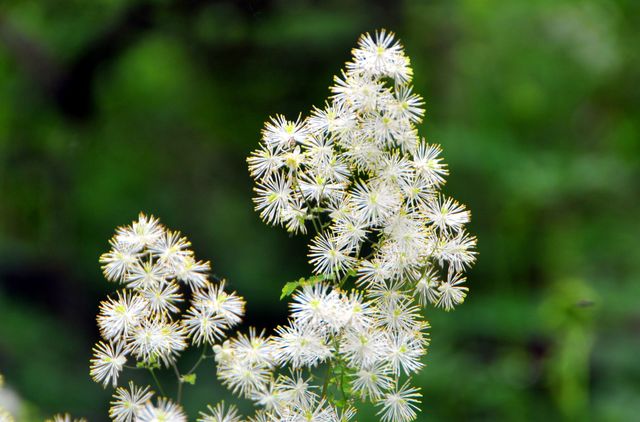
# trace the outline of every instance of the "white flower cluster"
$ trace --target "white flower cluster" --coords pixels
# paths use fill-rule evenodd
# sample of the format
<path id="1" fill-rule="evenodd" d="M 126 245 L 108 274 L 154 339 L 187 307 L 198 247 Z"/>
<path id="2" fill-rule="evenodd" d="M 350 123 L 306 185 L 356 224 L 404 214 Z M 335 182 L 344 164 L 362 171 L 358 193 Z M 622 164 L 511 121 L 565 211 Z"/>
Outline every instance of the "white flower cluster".
<path id="1" fill-rule="evenodd" d="M 411 384 L 411 377 L 422 369 L 429 340 L 421 306 L 431 305 L 449 310 L 466 300 L 465 271 L 475 260 L 475 238 L 464 230 L 471 216 L 464 206 L 440 193 L 448 171 L 440 156 L 441 148 L 418 137 L 416 126 L 424 116 L 423 100 L 411 90 L 412 71 L 408 57 L 390 32 L 363 35 L 341 77 L 336 77 L 331 97 L 324 109 L 315 109 L 309 117 L 292 122 L 279 115 L 266 123 L 260 148 L 248 158 L 249 170 L 257 182 L 255 204 L 265 223 L 285 226 L 292 233 L 304 233 L 314 227 L 308 257 L 316 275 L 285 285 L 283 296 L 292 295 L 289 322 L 269 336 L 252 328 L 227 339 L 226 331 L 242 321 L 245 301 L 234 293 L 226 293 L 224 282 L 212 283 L 207 279 L 210 263 L 197 261 L 186 238 L 161 226 L 157 219 L 143 215 L 129 226 L 119 228 L 111 241 L 111 250 L 100 257 L 106 279 L 124 285 L 115 295 L 101 303 L 98 324 L 103 339 L 95 346 L 90 373 L 96 382 L 115 385 L 130 355 L 140 367 L 148 369 L 164 395 L 153 369 L 173 368 L 179 385 L 177 402 L 161 396 L 152 401 L 155 391 L 134 384 L 116 389 L 109 415 L 116 422 L 186 421 L 188 417 L 180 405 L 182 382 L 195 383 L 195 370 L 203 359 L 215 357 L 217 378 L 232 392 L 255 403 L 258 409 L 253 417 L 242 418 L 235 407 L 221 403 L 200 414 L 199 422 L 305 422 L 331 422 L 355 420 L 359 403 L 370 402 L 379 408 L 379 419 L 384 422 L 406 422 L 416 419 L 421 397 L 420 390 Z M 201 357 L 191 371 L 182 375 L 175 360 L 190 345 L 203 348 Z M 189 306 L 184 303 L 183 289 L 190 294 Z M 215 352 L 207 357 L 207 346 Z"/>
<path id="2" fill-rule="evenodd" d="M 195 346 L 213 346 L 217 339 L 225 338 L 225 331 L 241 322 L 246 304 L 241 296 L 224 291 L 225 281 L 215 283 L 208 280 L 209 262 L 198 261 L 190 249 L 190 242 L 178 232 L 166 229 L 157 219 L 142 214 L 131 225 L 119 228 L 110 242 L 111 250 L 100 257 L 105 277 L 110 281 L 122 284 L 123 288 L 101 303 L 97 321 L 102 339 L 94 347 L 94 356 L 91 360 L 90 375 L 97 382 L 116 387 L 120 373 L 126 365 L 128 356 L 132 356 L 140 367 L 152 370 L 163 367 L 173 367 L 180 383 L 186 382 L 176 366 L 176 358 L 191 344 Z M 178 422 L 187 420 L 181 406 L 161 396 L 154 405 L 150 402 L 153 392 L 130 383 L 129 389 L 118 387 L 110 413 L 114 421 L 148 421 L 165 420 Z M 181 306 L 184 302 L 183 289 L 191 293 L 188 309 L 182 313 Z"/>
<path id="3" fill-rule="evenodd" d="M 128 388 L 118 387 L 114 396 L 109 414 L 110 418 L 115 421 L 140 422 L 184 422 L 188 421 L 187 415 L 180 405 L 166 398 L 157 398 L 154 404 L 151 400 L 155 393 L 148 387 L 139 387 L 130 381 Z M 214 407 L 208 406 L 209 413 L 200 412 L 200 417 L 197 422 L 241 422 L 235 406 L 230 406 L 225 409 L 224 403 L 220 403 Z"/>
<path id="4" fill-rule="evenodd" d="M 351 405 L 357 400 L 368 400 L 381 407 L 380 414 L 383 421 L 407 421 L 415 419 L 421 393 L 410 385 L 410 376 L 424 367 L 420 359 L 426 354 L 428 324 L 417 306 L 431 304 L 449 311 L 465 300 L 464 271 L 475 262 L 475 238 L 464 230 L 471 217 L 465 207 L 440 192 L 449 171 L 439 156 L 442 149 L 419 138 L 416 127 L 424 115 L 423 100 L 412 92 L 410 61 L 392 34 L 383 30 L 374 35 L 364 34 L 340 78 L 336 76 L 329 103 L 303 120 L 289 121 L 280 115 L 266 123 L 260 147 L 248 159 L 249 169 L 256 182 L 256 209 L 265 223 L 284 226 L 292 233 L 306 233 L 311 225 L 316 233 L 310 244 L 309 258 L 316 274 L 294 295 L 289 326 L 279 328 L 275 336 L 268 340 L 252 333 L 249 338 L 239 337 L 217 348 L 218 375 L 231 389 L 264 405 L 265 420 L 347 420 L 353 413 Z M 311 369 L 322 363 L 328 367 L 324 385 L 312 385 Z M 291 376 L 274 375 L 274 368 L 288 366 L 294 371 Z M 307 419 L 302 416 L 317 414 L 328 415 Z M 304 378 L 303 370 L 308 370 L 310 379 Z M 338 408 L 346 412 L 338 418 Z"/>
<path id="5" fill-rule="evenodd" d="M 415 124 L 420 122 L 424 113 L 422 100 L 408 84 L 412 74 L 408 58 L 390 33 L 381 30 L 374 38 L 367 34 L 362 37 L 346 70 L 332 88 L 331 100 L 324 109 L 316 109 L 305 120 L 293 122 L 279 116 L 266 123 L 261 145 L 248 159 L 250 171 L 257 183 L 255 205 L 265 223 L 285 225 L 289 231 L 305 233 L 311 224 L 318 232 L 311 243 L 309 257 L 316 273 L 338 279 L 357 270 L 361 286 L 377 289 L 386 288 L 416 295 L 424 304 L 429 303 L 449 310 L 463 301 L 467 290 L 461 273 L 475 261 L 475 240 L 464 228 L 471 215 L 463 205 L 439 193 L 449 171 L 439 156 L 441 149 L 418 137 Z"/>
<path id="6" fill-rule="evenodd" d="M 262 408 L 252 420 L 287 421 L 347 421 L 355 416 L 354 400 L 369 400 L 381 407 L 380 413 L 382 421 L 407 421 L 415 418 L 420 392 L 406 382 L 401 384 L 401 377 L 419 371 L 423 365 L 419 359 L 424 355 L 428 340 L 424 331 L 428 326 L 414 306 L 402 295 L 384 295 L 377 300 L 364 300 L 358 292 L 346 293 L 325 283 L 317 283 L 302 289 L 294 295 L 291 305 L 291 320 L 288 326 L 278 328 L 275 335 L 267 338 L 251 330 L 248 336 L 242 334 L 214 348 L 218 365 L 218 376 L 233 392 L 250 399 Z M 313 384 L 318 375 L 314 370 L 320 363 L 327 366 L 324 385 Z M 279 368 L 290 367 L 290 374 L 278 373 Z M 344 397 L 342 402 L 337 401 L 336 397 Z"/>

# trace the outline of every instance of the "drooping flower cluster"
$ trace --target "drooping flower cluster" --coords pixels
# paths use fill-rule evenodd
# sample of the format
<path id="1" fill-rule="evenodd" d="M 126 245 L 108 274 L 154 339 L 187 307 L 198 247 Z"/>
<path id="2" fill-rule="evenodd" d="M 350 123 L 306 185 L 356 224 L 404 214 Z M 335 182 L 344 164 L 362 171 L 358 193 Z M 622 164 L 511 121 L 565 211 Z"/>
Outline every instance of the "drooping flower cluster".
<path id="1" fill-rule="evenodd" d="M 255 208 L 266 223 L 285 226 L 292 233 L 306 233 L 312 226 L 315 232 L 309 248 L 309 258 L 316 274 L 292 299 L 290 324 L 280 328 L 270 341 L 253 336 L 247 344 L 260 346 L 260 353 L 248 353 L 239 338 L 217 348 L 218 375 L 231 389 L 264 405 L 266 414 L 274 420 L 298 420 L 295 415 L 312 415 L 318 408 L 333 416 L 314 420 L 335 420 L 339 407 L 348 415 L 354 400 L 369 400 L 381 407 L 380 413 L 382 421 L 406 421 L 415 419 L 420 392 L 409 384 L 409 376 L 420 370 L 428 341 L 425 331 L 428 327 L 418 306 L 429 304 L 449 310 L 464 301 L 467 291 L 463 273 L 475 260 L 475 238 L 464 230 L 471 216 L 464 206 L 440 193 L 448 171 L 440 156 L 441 149 L 419 137 L 416 127 L 424 115 L 423 100 L 411 90 L 412 71 L 409 60 L 391 32 L 381 31 L 372 36 L 365 33 L 341 77 L 336 77 L 329 102 L 306 118 L 290 121 L 279 115 L 266 123 L 260 146 L 248 159 L 249 169 L 256 182 Z M 300 372 L 320 365 L 328 366 L 327 379 L 323 386 L 313 386 Z M 294 378 L 273 374 L 274 367 L 289 366 L 296 372 Z"/>
<path id="2" fill-rule="evenodd" d="M 177 357 L 191 344 L 195 346 L 213 346 L 216 340 L 224 338 L 227 330 L 241 322 L 244 313 L 245 303 L 242 297 L 225 291 L 225 281 L 213 282 L 208 279 L 209 262 L 198 261 L 190 249 L 190 242 L 178 232 L 166 229 L 157 219 L 140 214 L 139 218 L 130 225 L 118 229 L 110 242 L 111 250 L 101 256 L 102 269 L 107 280 L 121 284 L 122 288 L 101 303 L 97 320 L 102 340 L 95 345 L 89 374 L 97 382 L 115 387 L 129 357 L 137 361 L 138 367 L 147 368 L 153 373 L 154 369 L 172 367 L 178 377 L 178 382 L 182 384 L 191 373 L 181 374 L 176 364 Z M 154 393 L 147 387 L 143 388 L 130 383 L 129 388 L 118 387 L 109 414 L 114 421 L 154 421 L 158 420 L 187 421 L 181 406 L 161 396 L 154 405 L 150 400 Z M 189 305 L 184 305 L 185 291 L 190 296 Z"/>

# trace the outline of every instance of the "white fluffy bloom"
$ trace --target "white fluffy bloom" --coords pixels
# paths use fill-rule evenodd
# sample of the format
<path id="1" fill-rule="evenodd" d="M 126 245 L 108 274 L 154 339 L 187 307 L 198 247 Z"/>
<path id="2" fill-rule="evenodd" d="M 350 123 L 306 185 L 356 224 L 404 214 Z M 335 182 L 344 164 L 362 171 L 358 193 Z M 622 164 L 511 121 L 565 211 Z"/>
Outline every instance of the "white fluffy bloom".
<path id="1" fill-rule="evenodd" d="M 118 377 L 124 366 L 127 360 L 126 354 L 123 350 L 122 344 L 118 342 L 109 344 L 102 342 L 98 342 L 95 346 L 93 350 L 94 357 L 91 361 L 90 374 L 94 381 L 99 383 L 102 382 L 105 388 L 110 382 L 114 388 L 117 384 Z"/>
<path id="2" fill-rule="evenodd" d="M 180 311 L 176 304 L 183 301 L 183 298 L 176 283 L 172 281 L 148 288 L 140 291 L 140 295 L 147 300 L 149 309 L 153 314 L 164 315 L 168 313 L 176 313 Z"/>
<path id="3" fill-rule="evenodd" d="M 187 417 L 181 406 L 166 398 L 158 398 L 155 405 L 149 403 L 138 413 L 137 422 L 187 422 Z"/>
<path id="4" fill-rule="evenodd" d="M 112 249 L 108 252 L 101 255 L 100 261 L 105 278 L 110 281 L 124 281 L 128 274 L 135 264 L 139 255 L 136 248 L 124 243 L 120 243 L 113 238 L 110 242 Z"/>
<path id="5" fill-rule="evenodd" d="M 450 198 L 439 197 L 441 198 L 427 203 L 425 211 L 425 216 L 431 220 L 435 226 L 444 231 L 449 230 L 453 230 L 457 232 L 467 223 L 470 221 L 470 213 L 466 210 L 464 206 L 460 204 L 456 201 Z"/>
<path id="6" fill-rule="evenodd" d="M 160 361 L 167 367 L 174 361 L 177 355 L 187 347 L 185 330 L 176 322 L 168 322 L 160 318 L 156 318 L 143 321 L 140 327 L 133 331 L 127 339 L 127 342 L 133 354 L 139 359 L 146 362 Z"/>
<path id="7" fill-rule="evenodd" d="M 347 246 L 339 243 L 336 238 L 325 232 L 316 237 L 311 244 L 309 253 L 310 261 L 314 266 L 315 272 L 319 274 L 325 274 L 329 275 L 334 274 L 340 275 L 352 268 L 355 263 L 355 259 L 349 255 L 350 251 Z"/>
<path id="8" fill-rule="evenodd" d="M 447 167 L 439 156 L 442 151 L 438 145 L 430 145 L 423 141 L 419 146 L 415 154 L 414 155 L 412 163 L 418 176 L 433 185 L 438 186 L 444 183 L 444 177 L 449 174 Z"/>
<path id="9" fill-rule="evenodd" d="M 241 422 L 242 418 L 239 415 L 236 406 L 231 405 L 226 408 L 224 402 L 219 402 L 215 407 L 207 406 L 208 411 L 209 413 L 200 412 L 200 418 L 197 419 L 198 422 Z"/>
<path id="10" fill-rule="evenodd" d="M 257 334 L 255 328 L 250 327 L 249 331 L 249 335 L 240 332 L 236 338 L 232 339 L 230 344 L 234 351 L 234 355 L 239 359 L 248 362 L 249 364 L 267 367 L 271 367 L 275 366 L 273 351 L 273 346 L 269 339 L 264 336 L 264 332 Z"/>
<path id="11" fill-rule="evenodd" d="M 309 378 L 304 378 L 301 371 L 297 370 L 298 371 L 291 371 L 290 375 L 283 375 L 279 377 L 277 385 L 283 400 L 285 404 L 292 403 L 296 406 L 305 407 L 311 406 L 318 398 L 318 394 L 313 390 L 314 386 L 310 383 L 313 381 Z"/>
<path id="12" fill-rule="evenodd" d="M 130 335 L 137 326 L 146 318 L 149 313 L 148 301 L 138 294 L 130 291 L 117 291 L 117 299 L 110 298 L 100 303 L 100 311 L 97 320 L 102 336 L 106 339 L 111 340 L 122 338 Z"/>
<path id="13" fill-rule="evenodd" d="M 299 120 L 295 122 L 286 120 L 285 116 L 279 115 L 267 122 L 263 131 L 262 134 L 264 142 L 268 145 L 276 145 L 283 146 L 294 145 L 303 141 L 307 134 L 307 130 Z"/>
<path id="14" fill-rule="evenodd" d="M 424 342 L 420 335 L 414 332 L 405 332 L 388 335 L 387 339 L 387 358 L 394 374 L 399 375 L 401 370 L 406 374 L 418 372 L 424 365 L 420 360 L 425 353 Z"/>
<path id="15" fill-rule="evenodd" d="M 402 84 L 408 82 L 411 78 L 412 73 L 402 47 L 398 41 L 394 39 L 394 34 L 385 30 L 381 30 L 372 37 L 369 33 L 363 35 L 360 39 L 357 48 L 353 50 L 354 62 L 348 65 L 349 69 L 357 72 L 360 71 L 368 75 L 377 77 L 384 76 L 388 76 L 394 78 L 398 83 Z"/>
<path id="16" fill-rule="evenodd" d="M 226 282 L 223 281 L 218 284 L 207 283 L 206 287 L 194 291 L 192 302 L 196 307 L 210 311 L 223 318 L 228 326 L 236 326 L 241 320 L 244 315 L 245 303 L 244 299 L 236 294 L 235 292 L 229 293 L 224 290 Z"/>
<path id="17" fill-rule="evenodd" d="M 366 221 L 373 226 L 377 226 L 399 209 L 400 205 L 400 198 L 397 189 L 392 185 L 385 183 L 379 183 L 371 184 L 359 183 L 353 191 L 350 201 L 355 211 Z"/>
<path id="18" fill-rule="evenodd" d="M 155 393 L 148 386 L 144 387 L 136 386 L 133 382 L 129 382 L 129 388 L 118 387 L 113 397 L 115 399 L 111 403 L 109 414 L 110 418 L 115 422 L 134 422 L 147 403 Z"/>
<path id="19" fill-rule="evenodd" d="M 275 175 L 263 181 L 261 185 L 255 189 L 257 196 L 254 200 L 256 207 L 264 221 L 271 224 L 276 223 L 280 223 L 282 219 L 282 213 L 287 210 L 292 200 L 292 190 L 289 182 L 286 178 L 281 176 L 280 173 L 276 173 Z"/>
<path id="20" fill-rule="evenodd" d="M 279 145 L 263 145 L 260 149 L 253 152 L 250 157 L 247 158 L 250 172 L 254 177 L 262 177 L 269 176 L 284 164 L 282 154 L 283 149 Z"/>
<path id="21" fill-rule="evenodd" d="M 399 422 L 415 419 L 420 393 L 407 384 L 400 386 L 400 378 L 420 371 L 428 343 L 427 324 L 419 306 L 428 304 L 449 310 L 464 300 L 467 290 L 462 273 L 475 262 L 476 239 L 464 230 L 471 216 L 464 206 L 440 193 L 448 173 L 440 146 L 427 143 L 418 133 L 417 125 L 425 116 L 424 101 L 410 86 L 413 72 L 403 48 L 392 33 L 384 30 L 362 36 L 345 70 L 334 79 L 329 99 L 323 108 L 314 108 L 308 117 L 291 121 L 280 115 L 267 121 L 258 149 L 248 158 L 250 174 L 255 180 L 255 207 L 266 224 L 285 226 L 290 233 L 311 233 L 308 257 L 314 273 L 320 276 L 295 284 L 300 288 L 293 295 L 288 326 L 278 328 L 270 343 L 272 355 L 278 365 L 301 368 L 326 365 L 326 383 L 315 390 L 303 383 L 290 390 L 277 375 L 250 396 L 266 409 L 253 419 L 278 421 L 345 420 L 355 416 L 350 406 L 355 396 L 380 404 L 382 421 Z M 259 348 L 225 342 L 215 346 L 217 361 L 224 366 L 235 364 L 248 370 L 253 369 L 239 351 L 245 348 L 256 354 Z M 339 415 L 326 400 L 346 400 L 345 412 Z M 315 391 L 303 401 L 289 397 L 299 388 L 301 393 Z M 240 381 L 226 381 L 239 390 Z M 440 274 L 450 274 L 444 283 Z"/>
<path id="22" fill-rule="evenodd" d="M 149 250 L 160 263 L 165 265 L 174 270 L 182 267 L 185 261 L 192 253 L 188 248 L 190 247 L 191 243 L 177 231 L 165 231 L 162 236 L 160 236 L 156 242 L 149 246 Z"/>
<path id="23" fill-rule="evenodd" d="M 322 332 L 339 330 L 345 323 L 348 316 L 345 312 L 347 306 L 338 292 L 329 288 L 329 286 L 323 283 L 318 283 L 313 286 L 308 286 L 294 295 L 293 300 L 290 306 L 294 324 L 303 327 L 309 326 L 312 329 Z"/>
<path id="24" fill-rule="evenodd" d="M 352 387 L 355 392 L 364 398 L 370 397 L 374 400 L 377 400 L 381 398 L 385 391 L 390 390 L 392 386 L 392 380 L 391 373 L 387 365 L 380 364 L 375 366 L 362 368 L 352 375 L 353 378 Z"/>
<path id="25" fill-rule="evenodd" d="M 370 329 L 366 331 L 350 331 L 341 339 L 340 350 L 352 367 L 357 368 L 370 368 L 378 362 L 388 358 L 387 343 L 384 332 L 374 329 Z"/>
<path id="26" fill-rule="evenodd" d="M 210 263 L 208 262 L 196 261 L 192 255 L 186 255 L 182 261 L 181 265 L 176 268 L 177 278 L 187 284 L 193 289 L 205 287 L 208 281 L 206 275 L 210 270 Z"/>
<path id="27" fill-rule="evenodd" d="M 224 330 L 240 323 L 244 313 L 245 301 L 234 292 L 229 293 L 224 290 L 225 282 L 215 284 L 208 282 L 209 262 L 198 261 L 190 247 L 190 242 L 178 232 L 165 229 L 156 218 L 141 215 L 132 225 L 117 229 L 116 235 L 110 240 L 111 250 L 100 258 L 107 280 L 122 282 L 126 287 L 101 303 L 97 321 L 103 340 L 96 344 L 89 374 L 95 381 L 116 386 L 128 357 L 134 358 L 138 365 L 152 370 L 171 366 L 182 382 L 189 382 L 182 377 L 176 363 L 177 358 L 188 346 L 188 336 L 194 345 L 211 344 L 224 337 Z M 236 391 L 246 392 L 260 388 L 270 380 L 274 359 L 270 355 L 271 343 L 252 329 L 249 336 L 240 336 L 234 341 L 214 346 L 219 371 Z M 110 411 L 111 418 L 117 422 L 150 421 L 186 421 L 186 415 L 180 406 L 163 397 L 154 404 L 150 402 L 153 392 L 130 383 L 128 389 L 120 387 L 116 390 Z M 235 411 L 213 408 L 208 420 L 236 421 Z M 185 298 L 180 289 L 185 284 L 192 294 L 185 313 L 179 305 Z M 251 376 L 246 376 L 247 365 L 253 365 Z"/>
<path id="28" fill-rule="evenodd" d="M 46 419 L 45 422 L 86 422 L 88 421 L 84 418 L 73 418 L 70 414 L 66 413 L 62 414 L 58 414 L 54 415 L 52 419 Z"/>
<path id="29" fill-rule="evenodd" d="M 216 339 L 222 338 L 224 334 L 224 330 L 228 328 L 227 320 L 212 310 L 202 307 L 191 307 L 184 316 L 182 323 L 186 331 L 196 346 L 205 343 L 213 345 Z"/>
<path id="30" fill-rule="evenodd" d="M 170 273 L 165 266 L 151 260 L 141 260 L 134 262 L 126 276 L 127 288 L 143 290 L 162 285 L 170 275 Z"/>
<path id="31" fill-rule="evenodd" d="M 253 393 L 266 387 L 271 378 L 271 368 L 257 363 L 253 363 L 246 359 L 235 358 L 228 361 L 219 362 L 217 369 L 217 373 L 218 379 L 233 392 L 247 398 Z"/>
<path id="32" fill-rule="evenodd" d="M 421 395 L 418 388 L 412 387 L 407 382 L 401 387 L 396 386 L 394 390 L 385 394 L 383 398 L 379 403 L 382 408 L 378 413 L 381 417 L 381 422 L 403 422 L 415 420 L 417 415 L 416 413 L 419 409 L 418 405 Z"/>
<path id="33" fill-rule="evenodd" d="M 439 289 L 440 283 L 436 272 L 434 268 L 432 268 L 425 271 L 418 280 L 415 286 L 415 295 L 418 296 L 420 304 L 425 305 L 429 303 L 435 306 L 438 302 L 441 294 Z"/>
<path id="34" fill-rule="evenodd" d="M 156 218 L 140 213 L 137 221 L 135 221 L 129 226 L 121 227 L 117 229 L 115 238 L 118 243 L 124 244 L 129 246 L 134 250 L 138 251 L 155 243 L 162 235 L 164 231 L 163 227 Z"/>
<path id="35" fill-rule="evenodd" d="M 339 421 L 338 413 L 335 408 L 324 399 L 307 404 L 301 404 L 295 403 L 285 408 L 280 414 L 279 420 L 285 422 L 305 422 L 309 421 L 318 422 L 332 422 Z"/>
<path id="36" fill-rule="evenodd" d="M 357 250 L 366 239 L 368 233 L 367 224 L 362 220 L 353 215 L 345 215 L 335 219 L 333 229 L 336 235 L 335 239 L 339 245 L 344 245 L 347 250 Z"/>
<path id="37" fill-rule="evenodd" d="M 467 279 L 458 274 L 450 274 L 446 282 L 441 283 L 438 289 L 440 296 L 435 305 L 442 307 L 448 311 L 452 309 L 463 302 L 466 296 L 468 289 L 467 287 L 462 285 Z"/>
<path id="38" fill-rule="evenodd" d="M 326 342 L 326 340 L 320 332 L 311 327 L 302 327 L 295 324 L 283 327 L 280 327 L 276 330 L 277 334 L 273 341 L 274 345 L 274 354 L 277 361 L 281 364 L 289 363 L 293 368 L 308 367 L 313 367 L 326 360 L 331 356 L 333 349 Z"/>

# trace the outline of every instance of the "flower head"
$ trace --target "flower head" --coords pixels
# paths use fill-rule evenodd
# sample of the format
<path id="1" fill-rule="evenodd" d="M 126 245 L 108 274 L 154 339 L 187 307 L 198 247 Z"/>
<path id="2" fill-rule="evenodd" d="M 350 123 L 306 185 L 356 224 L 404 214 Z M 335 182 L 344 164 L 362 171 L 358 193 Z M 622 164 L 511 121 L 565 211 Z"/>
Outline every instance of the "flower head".
<path id="1" fill-rule="evenodd" d="M 91 365 L 90 374 L 94 381 L 98 382 L 102 382 L 105 387 L 111 382 L 114 388 L 117 384 L 118 377 L 127 360 L 126 355 L 120 342 L 112 343 L 105 343 L 100 340 L 93 349 L 94 357 L 91 361 Z"/>
<path id="2" fill-rule="evenodd" d="M 109 416 L 116 422 L 132 422 L 136 420 L 138 416 L 155 393 L 148 386 L 144 387 L 136 386 L 133 382 L 129 382 L 129 388 L 119 387 L 113 396 L 114 400 L 111 402 L 111 406 L 109 412 Z"/>

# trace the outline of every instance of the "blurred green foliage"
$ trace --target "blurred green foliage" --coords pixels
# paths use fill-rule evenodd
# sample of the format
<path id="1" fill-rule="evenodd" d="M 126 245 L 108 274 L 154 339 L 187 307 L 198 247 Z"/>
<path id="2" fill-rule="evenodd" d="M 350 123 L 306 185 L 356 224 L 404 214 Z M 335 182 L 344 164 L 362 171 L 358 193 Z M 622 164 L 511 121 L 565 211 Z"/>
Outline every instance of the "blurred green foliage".
<path id="1" fill-rule="evenodd" d="M 640 3 L 636 0 L 297 1 L 59 0 L 9 0 L 0 5 L 0 233 L 0 373 L 38 416 L 65 410 L 104 421 L 110 393 L 89 380 L 87 362 L 96 333 L 93 317 L 100 299 L 113 289 L 102 279 L 97 261 L 115 227 L 130 222 L 140 210 L 160 216 L 165 224 L 188 234 L 200 259 L 211 259 L 215 271 L 249 300 L 248 319 L 263 328 L 284 320 L 286 304 L 278 300 L 283 283 L 309 274 L 303 238 L 288 238 L 284 231 L 263 225 L 251 207 L 251 184 L 243 160 L 256 144 L 263 121 L 277 112 L 292 117 L 323 102 L 333 74 L 338 73 L 360 33 L 384 27 L 398 32 L 415 67 L 415 90 L 427 99 L 428 114 L 421 131 L 432 142 L 442 143 L 451 172 L 447 190 L 474 212 L 471 229 L 479 238 L 479 262 L 469 276 L 471 292 L 466 304 L 451 314 L 428 309 L 433 331 L 428 365 L 418 380 L 424 391 L 424 420 L 635 420 L 640 412 L 640 307 L 640 246 L 640 49 Z M 198 377 L 199 392 L 188 405 L 192 416 L 208 402 L 229 396 L 213 379 L 213 367 Z"/>

